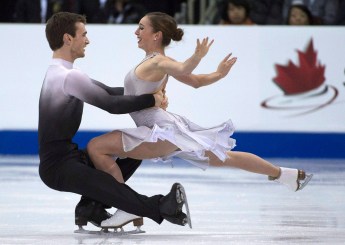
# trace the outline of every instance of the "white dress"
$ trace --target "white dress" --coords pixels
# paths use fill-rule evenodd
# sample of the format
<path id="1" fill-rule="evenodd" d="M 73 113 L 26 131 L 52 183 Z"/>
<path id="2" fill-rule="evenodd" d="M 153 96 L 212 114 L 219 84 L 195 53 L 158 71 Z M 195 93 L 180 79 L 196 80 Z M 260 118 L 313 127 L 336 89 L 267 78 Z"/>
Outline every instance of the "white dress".
<path id="1" fill-rule="evenodd" d="M 131 113 L 130 115 L 136 124 L 137 128 L 120 129 L 122 133 L 123 146 L 125 151 L 130 151 L 139 145 L 144 142 L 156 142 L 159 140 L 167 140 L 176 145 L 179 149 L 171 154 L 153 159 L 155 161 L 171 162 L 173 157 L 178 157 L 194 165 L 203 169 L 208 167 L 208 159 L 205 155 L 205 151 L 212 151 L 220 160 L 225 161 L 228 157 L 226 152 L 235 147 L 236 141 L 230 137 L 234 131 L 234 126 L 230 120 L 211 128 L 204 128 L 190 121 L 184 117 L 155 107 Z M 169 76 L 165 76 L 162 80 L 157 82 L 145 81 L 138 78 L 135 73 L 136 66 L 126 75 L 124 83 L 124 95 L 136 95 L 152 93 L 158 89 L 167 80 Z M 138 65 L 155 56 L 157 53 L 148 56 Z"/>

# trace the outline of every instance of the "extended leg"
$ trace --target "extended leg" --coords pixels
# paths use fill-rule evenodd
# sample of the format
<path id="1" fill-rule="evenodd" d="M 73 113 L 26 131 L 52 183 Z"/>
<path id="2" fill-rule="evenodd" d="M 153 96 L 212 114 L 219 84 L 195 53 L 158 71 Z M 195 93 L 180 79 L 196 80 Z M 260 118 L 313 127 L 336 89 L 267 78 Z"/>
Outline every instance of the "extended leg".
<path id="1" fill-rule="evenodd" d="M 244 170 L 255 173 L 262 174 L 269 176 L 278 177 L 280 172 L 280 168 L 261 158 L 253 154 L 245 152 L 230 151 L 228 152 L 229 158 L 224 162 L 220 161 L 218 158 L 211 153 L 207 153 L 210 158 L 210 165 L 219 167 L 224 166 L 238 168 Z"/>
<path id="2" fill-rule="evenodd" d="M 306 174 L 305 171 L 296 169 L 286 168 L 276 166 L 269 162 L 251 153 L 231 151 L 228 153 L 229 157 L 224 163 L 216 157 L 212 153 L 208 152 L 210 159 L 210 164 L 213 166 L 224 166 L 233 167 L 245 170 L 251 172 L 266 175 L 269 177 L 269 180 L 274 180 L 280 183 L 286 185 L 290 189 L 294 191 L 300 190 L 304 188 L 309 182 L 313 175 L 311 174 Z"/>

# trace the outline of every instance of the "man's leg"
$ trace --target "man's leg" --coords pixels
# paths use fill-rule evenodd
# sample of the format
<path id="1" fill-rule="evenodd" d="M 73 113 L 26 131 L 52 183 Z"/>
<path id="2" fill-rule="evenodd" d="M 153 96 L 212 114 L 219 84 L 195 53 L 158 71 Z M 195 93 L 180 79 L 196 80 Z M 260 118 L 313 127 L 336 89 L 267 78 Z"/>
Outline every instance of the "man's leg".
<path id="1" fill-rule="evenodd" d="M 99 202 L 85 196 L 81 196 L 81 198 L 75 208 L 75 224 L 79 226 L 86 226 L 88 222 L 89 222 L 98 227 L 100 227 L 101 222 L 111 217 L 111 214 L 104 209 L 108 208 L 112 208 L 109 206 L 107 206 Z M 86 151 L 87 150 L 80 150 L 80 162 L 83 163 L 91 168 L 95 168 L 88 155 Z"/>
<path id="2" fill-rule="evenodd" d="M 43 156 L 39 168 L 39 173 L 42 180 L 47 186 L 55 190 L 75 193 L 96 201 L 103 203 L 108 206 L 114 207 L 139 216 L 149 218 L 160 224 L 165 219 L 176 224 L 185 225 L 185 216 L 181 210 L 181 195 L 179 195 L 178 188 L 172 188 L 167 196 L 174 197 L 162 199 L 163 195 L 157 195 L 150 197 L 145 196 L 138 193 L 125 184 L 118 183 L 112 176 L 101 171 L 87 166 L 80 161 L 80 152 L 76 151 L 71 152 L 65 157 L 57 161 L 56 158 L 49 157 L 56 161 L 48 161 Z M 177 217 L 173 222 L 171 217 Z"/>
<path id="3" fill-rule="evenodd" d="M 107 219 L 112 216 L 104 209 L 107 208 L 111 208 L 111 206 L 107 206 L 99 202 L 86 197 L 82 196 L 80 200 L 75 209 L 75 224 L 79 226 L 85 226 L 89 222 L 99 227 L 102 221 Z M 117 162 L 122 172 L 124 180 L 127 181 L 134 173 L 140 165 L 142 161 L 140 160 L 127 158 L 123 159 L 117 159 Z M 88 167 L 94 168 L 94 167 L 86 151 L 81 151 L 81 159 Z"/>
<path id="4" fill-rule="evenodd" d="M 125 211 L 139 216 L 151 218 L 158 223 L 161 223 L 163 219 L 160 214 L 159 205 L 159 201 L 164 195 L 157 195 L 150 197 L 145 196 L 138 193 L 125 184 L 117 182 L 111 175 L 99 170 L 91 168 L 83 164 L 67 162 L 68 163 L 62 163 L 59 169 L 59 176 L 64 176 L 62 181 L 60 181 L 58 188 L 63 191 L 67 191 L 80 194 L 90 199 L 95 200 L 111 207 L 115 207 Z"/>
<path id="5" fill-rule="evenodd" d="M 183 225 L 187 224 L 186 217 L 181 208 L 185 201 L 180 191 L 180 184 L 173 186 L 170 191 L 165 197 L 162 195 L 156 195 L 149 197 L 138 193 L 125 184 L 119 183 L 110 175 L 102 171 L 88 167 L 83 164 L 75 164 L 66 162 L 59 166 L 59 176 L 65 176 L 61 182 L 60 189 L 64 191 L 69 191 L 83 195 L 112 207 L 120 209 L 126 212 L 134 214 L 138 216 L 150 218 L 159 224 L 165 219 L 175 224 Z"/>
<path id="6" fill-rule="evenodd" d="M 140 160 L 129 158 L 125 158 L 123 159 L 117 159 L 116 161 L 121 170 L 123 177 L 125 182 L 131 177 L 141 164 L 143 162 Z"/>

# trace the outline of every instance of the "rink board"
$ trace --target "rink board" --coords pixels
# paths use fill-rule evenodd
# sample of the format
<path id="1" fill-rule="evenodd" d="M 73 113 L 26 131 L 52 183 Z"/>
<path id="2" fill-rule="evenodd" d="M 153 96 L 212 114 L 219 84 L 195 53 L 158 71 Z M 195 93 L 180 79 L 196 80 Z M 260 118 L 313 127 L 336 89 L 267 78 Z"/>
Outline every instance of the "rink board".
<path id="1" fill-rule="evenodd" d="M 329 158 L 334 159 L 341 158 L 345 158 L 345 134 L 337 133 L 305 133 L 283 132 L 236 132 L 233 136 L 238 143 L 234 150 L 251 152 L 263 157 L 294 158 Z M 0 131 L 0 154 L 21 155 L 34 155 L 38 153 L 38 136 L 36 131 L 26 131 L 8 130 L 6 131 Z M 80 131 L 75 138 L 75 142 L 83 149 L 90 139 L 106 132 L 104 131 Z"/>

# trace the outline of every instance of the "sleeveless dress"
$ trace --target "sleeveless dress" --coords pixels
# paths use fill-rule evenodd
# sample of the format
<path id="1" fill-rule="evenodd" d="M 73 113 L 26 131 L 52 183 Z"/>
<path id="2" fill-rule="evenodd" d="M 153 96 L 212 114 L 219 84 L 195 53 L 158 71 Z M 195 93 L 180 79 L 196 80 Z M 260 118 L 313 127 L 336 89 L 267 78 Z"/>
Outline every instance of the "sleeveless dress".
<path id="1" fill-rule="evenodd" d="M 200 168 L 205 169 L 209 166 L 208 159 L 205 155 L 205 151 L 212 151 L 220 160 L 225 161 L 228 157 L 227 152 L 235 147 L 236 141 L 230 137 L 234 131 L 234 127 L 230 119 L 219 125 L 209 128 L 202 127 L 190 121 L 184 117 L 164 110 L 160 108 L 154 107 L 130 113 L 130 115 L 138 128 L 119 129 L 122 133 L 123 146 L 125 151 L 130 151 L 139 145 L 144 142 L 156 142 L 159 140 L 167 140 L 176 145 L 179 149 L 168 155 L 156 158 L 151 160 L 156 161 L 160 161 L 172 163 L 173 157 L 177 157 L 186 161 Z M 124 95 L 137 95 L 151 93 L 155 91 L 164 83 L 169 79 L 167 74 L 161 81 L 155 82 L 141 80 L 136 76 L 135 71 L 137 66 L 156 55 L 161 55 L 158 53 L 154 53 L 149 55 L 126 75 L 124 83 Z"/>

